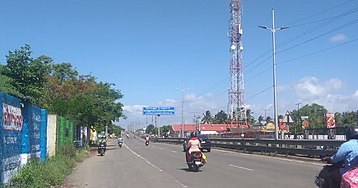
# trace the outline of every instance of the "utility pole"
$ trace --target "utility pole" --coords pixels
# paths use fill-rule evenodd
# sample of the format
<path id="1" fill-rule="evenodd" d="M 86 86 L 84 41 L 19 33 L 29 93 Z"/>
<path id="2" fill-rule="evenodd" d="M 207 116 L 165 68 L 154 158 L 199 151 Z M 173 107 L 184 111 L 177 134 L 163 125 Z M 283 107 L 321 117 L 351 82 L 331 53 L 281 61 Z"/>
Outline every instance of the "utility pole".
<path id="1" fill-rule="evenodd" d="M 300 106 L 301 102 L 299 102 L 295 104 L 298 106 L 298 112 L 297 110 L 298 116 L 298 125 L 301 125 L 301 121 L 300 112 L 299 104 Z M 295 136 L 296 134 L 296 127 L 298 126 L 295 126 Z"/>
<path id="2" fill-rule="evenodd" d="M 160 115 L 158 113 L 157 117 L 156 126 L 157 126 L 157 130 L 158 138 L 160 138 L 160 128 L 159 119 Z"/>
<path id="3" fill-rule="evenodd" d="M 184 137 L 185 131 L 184 113 L 184 91 L 187 89 L 184 89 L 184 84 L 182 80 L 181 87 L 181 127 L 180 136 L 183 137 Z"/>
<path id="4" fill-rule="evenodd" d="M 277 95 L 277 87 L 276 68 L 276 40 L 275 35 L 276 31 L 284 29 L 285 29 L 289 28 L 285 26 L 278 27 L 280 28 L 275 28 L 275 13 L 273 8 L 272 10 L 272 28 L 270 28 L 266 26 L 258 26 L 258 27 L 271 31 L 272 35 L 272 42 L 273 60 L 273 95 L 274 109 L 274 113 L 275 131 L 275 139 L 278 140 L 278 114 Z"/>

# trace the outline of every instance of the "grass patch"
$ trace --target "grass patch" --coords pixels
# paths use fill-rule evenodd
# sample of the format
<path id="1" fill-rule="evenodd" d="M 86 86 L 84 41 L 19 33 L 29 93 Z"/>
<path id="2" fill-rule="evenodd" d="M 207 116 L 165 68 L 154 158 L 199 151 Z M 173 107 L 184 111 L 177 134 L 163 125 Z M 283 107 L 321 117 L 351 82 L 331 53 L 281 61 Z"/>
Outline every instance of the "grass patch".
<path id="1" fill-rule="evenodd" d="M 19 170 L 17 174 L 12 177 L 10 184 L 4 186 L 4 188 L 47 188 L 61 185 L 64 183 L 66 176 L 70 174 L 72 170 L 76 163 L 82 161 L 89 151 L 88 147 L 78 149 L 71 145 L 65 145 L 60 148 L 56 156 L 52 157 L 48 159 L 42 163 L 37 160 L 32 160 L 25 166 Z"/>

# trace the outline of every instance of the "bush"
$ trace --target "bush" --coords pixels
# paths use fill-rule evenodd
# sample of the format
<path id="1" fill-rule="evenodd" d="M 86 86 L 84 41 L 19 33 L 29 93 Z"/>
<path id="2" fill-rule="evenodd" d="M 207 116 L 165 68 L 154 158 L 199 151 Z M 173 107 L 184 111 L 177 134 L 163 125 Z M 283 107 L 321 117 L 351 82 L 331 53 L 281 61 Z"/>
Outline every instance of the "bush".
<path id="1" fill-rule="evenodd" d="M 13 177 L 10 184 L 4 187 L 25 188 L 47 188 L 53 186 L 57 186 L 63 184 L 66 176 L 70 174 L 76 162 L 82 161 L 88 150 L 85 148 L 81 149 L 77 149 L 72 146 L 63 146 L 60 150 L 57 155 L 53 157 L 48 159 L 42 163 L 37 160 L 32 160 L 24 167 Z"/>

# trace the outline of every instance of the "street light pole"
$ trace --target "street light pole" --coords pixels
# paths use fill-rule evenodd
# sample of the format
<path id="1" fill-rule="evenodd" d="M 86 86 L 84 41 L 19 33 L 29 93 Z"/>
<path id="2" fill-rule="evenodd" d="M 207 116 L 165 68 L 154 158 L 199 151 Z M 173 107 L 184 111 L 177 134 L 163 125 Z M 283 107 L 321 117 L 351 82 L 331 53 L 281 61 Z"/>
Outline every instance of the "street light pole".
<path id="1" fill-rule="evenodd" d="M 301 125 L 301 120 L 300 113 L 299 109 L 300 111 L 299 105 L 302 103 L 300 102 L 296 104 L 298 107 L 298 112 L 297 110 L 298 116 L 298 125 Z M 295 135 L 296 133 L 296 127 L 298 126 L 295 126 Z"/>
<path id="2" fill-rule="evenodd" d="M 257 26 L 259 27 L 268 30 L 272 32 L 272 40 L 273 58 L 273 90 L 274 114 L 275 132 L 275 138 L 277 141 L 278 137 L 278 114 L 277 95 L 277 88 L 276 69 L 276 45 L 275 32 L 282 29 L 286 29 L 289 27 L 282 26 L 278 28 L 275 28 L 275 17 L 274 9 L 272 9 L 272 28 L 270 28 L 266 26 Z"/>

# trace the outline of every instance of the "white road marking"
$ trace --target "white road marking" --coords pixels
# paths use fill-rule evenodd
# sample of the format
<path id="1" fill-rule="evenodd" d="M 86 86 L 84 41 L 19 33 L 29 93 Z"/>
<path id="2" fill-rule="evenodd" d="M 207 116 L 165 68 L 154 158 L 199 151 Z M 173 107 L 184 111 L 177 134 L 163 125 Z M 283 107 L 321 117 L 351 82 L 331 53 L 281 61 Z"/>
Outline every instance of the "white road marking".
<path id="1" fill-rule="evenodd" d="M 153 164 L 143 157 L 138 154 L 132 150 L 126 145 L 124 146 L 135 155 L 137 156 L 146 162 L 150 165 L 155 168 L 161 172 L 163 171 L 158 167 Z"/>
<path id="2" fill-rule="evenodd" d="M 158 167 L 153 164 L 143 157 L 135 152 L 126 145 L 124 145 L 129 151 L 135 155 L 143 160 L 154 168 L 161 172 L 168 177 L 174 180 L 176 183 L 185 188 L 189 187 L 188 186 L 175 179 L 175 178 L 171 176 L 162 170 Z M 162 147 L 161 149 L 163 149 Z"/>
<path id="3" fill-rule="evenodd" d="M 322 163 L 309 161 L 305 161 L 292 159 L 288 159 L 284 158 L 276 157 L 261 155 L 250 154 L 242 153 L 233 151 L 219 150 L 215 150 L 217 151 L 225 153 L 229 153 L 242 155 L 251 156 L 255 155 L 255 157 L 267 158 L 279 160 L 283 161 L 287 161 L 292 162 L 304 164 L 310 164 L 318 166 L 322 166 Z"/>
<path id="4" fill-rule="evenodd" d="M 253 171 L 253 169 L 251 169 L 247 168 L 234 165 L 230 164 L 229 166 L 241 169 L 249 171 Z"/>
<path id="5" fill-rule="evenodd" d="M 177 151 L 173 151 L 173 150 L 170 152 L 177 153 L 179 153 Z"/>

